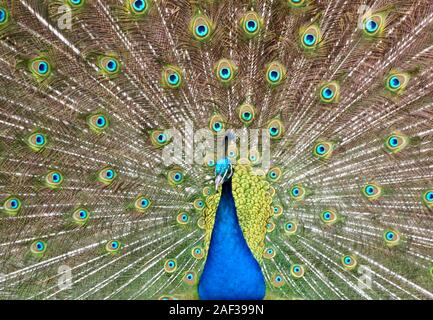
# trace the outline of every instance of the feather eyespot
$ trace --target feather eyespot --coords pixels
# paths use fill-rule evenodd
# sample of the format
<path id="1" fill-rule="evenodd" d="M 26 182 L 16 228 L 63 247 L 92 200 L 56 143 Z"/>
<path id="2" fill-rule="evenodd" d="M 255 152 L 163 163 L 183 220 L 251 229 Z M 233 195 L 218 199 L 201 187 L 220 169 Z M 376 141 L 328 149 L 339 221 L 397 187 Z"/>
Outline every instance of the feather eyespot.
<path id="1" fill-rule="evenodd" d="M 194 285 L 196 283 L 197 279 L 196 273 L 192 271 L 187 271 L 184 276 L 183 278 L 183 282 L 189 285 Z"/>
<path id="2" fill-rule="evenodd" d="M 272 62 L 266 66 L 266 80 L 268 84 L 272 87 L 275 87 L 282 83 L 283 81 L 286 77 L 286 70 L 284 66 L 280 63 L 278 62 Z"/>
<path id="3" fill-rule="evenodd" d="M 58 189 L 62 184 L 64 179 L 63 175 L 60 171 L 56 170 L 51 170 L 53 171 L 49 171 L 45 176 L 44 182 L 45 186 L 51 189 Z"/>
<path id="4" fill-rule="evenodd" d="M 425 191 L 422 197 L 422 199 L 424 203 L 427 207 L 432 208 L 433 206 L 433 190 L 428 190 L 426 191 Z"/>
<path id="5" fill-rule="evenodd" d="M 297 234 L 298 230 L 298 225 L 297 223 L 293 221 L 288 221 L 290 222 L 285 223 L 284 228 L 284 232 L 285 230 L 286 234 L 290 236 L 293 235 Z"/>
<path id="6" fill-rule="evenodd" d="M 382 194 L 382 188 L 376 184 L 372 183 L 368 183 L 362 188 L 362 192 L 363 194 L 367 199 L 372 201 L 380 198 Z"/>
<path id="7" fill-rule="evenodd" d="M 347 270 L 351 270 L 355 269 L 357 265 L 357 261 L 353 256 L 349 255 L 346 255 L 342 257 L 341 260 L 343 267 Z"/>
<path id="8" fill-rule="evenodd" d="M 163 87 L 172 89 L 176 89 L 180 87 L 182 83 L 182 72 L 178 67 L 172 66 L 167 66 L 163 68 L 162 75 L 162 85 Z"/>
<path id="9" fill-rule="evenodd" d="M 256 36 L 260 33 L 263 23 L 261 18 L 260 17 L 257 13 L 253 11 L 249 11 L 241 18 L 240 23 L 242 30 L 247 38 L 252 38 Z"/>
<path id="10" fill-rule="evenodd" d="M 126 3 L 128 11 L 132 14 L 136 16 L 144 16 L 148 11 L 150 6 L 147 0 L 127 0 Z"/>
<path id="11" fill-rule="evenodd" d="M 274 249 L 272 248 L 265 248 L 263 252 L 263 257 L 266 259 L 271 259 L 275 257 L 276 253 Z"/>
<path id="12" fill-rule="evenodd" d="M 267 129 L 269 135 L 271 139 L 272 140 L 276 140 L 281 139 L 284 133 L 284 126 L 282 121 L 278 118 L 274 118 L 268 122 Z"/>
<path id="13" fill-rule="evenodd" d="M 174 168 L 169 171 L 167 175 L 167 178 L 170 185 L 175 186 L 182 184 L 184 181 L 185 175 L 182 169 L 178 168 Z"/>
<path id="14" fill-rule="evenodd" d="M 311 26 L 301 28 L 300 33 L 301 42 L 301 46 L 306 50 L 315 50 L 321 42 L 321 33 L 320 28 L 316 25 L 309 25 Z"/>
<path id="15" fill-rule="evenodd" d="M 200 14 L 199 14 L 192 18 L 190 25 L 190 29 L 192 34 L 195 39 L 201 42 L 205 42 L 209 40 L 213 32 L 213 24 L 209 18 L 204 15 Z"/>
<path id="16" fill-rule="evenodd" d="M 298 8 L 301 7 L 305 6 L 307 1 L 305 0 L 288 0 L 288 3 L 290 7 Z"/>
<path id="17" fill-rule="evenodd" d="M 86 224 L 88 220 L 90 215 L 88 210 L 84 208 L 78 208 L 73 212 L 72 217 L 73 221 L 77 224 L 81 226 L 82 226 Z"/>
<path id="18" fill-rule="evenodd" d="M 337 82 L 333 81 L 332 82 L 326 83 L 321 86 L 319 90 L 320 94 L 320 100 L 324 103 L 337 103 L 339 99 L 340 93 L 340 87 Z"/>
<path id="19" fill-rule="evenodd" d="M 278 288 L 282 287 L 285 283 L 285 281 L 282 275 L 278 274 L 274 274 L 272 277 L 272 282 L 271 282 L 274 287 Z"/>
<path id="20" fill-rule="evenodd" d="M 216 114 L 212 116 L 209 122 L 209 128 L 214 135 L 216 135 L 224 131 L 225 129 L 225 120 L 220 114 Z"/>
<path id="21" fill-rule="evenodd" d="M 95 113 L 97 114 L 92 114 L 88 116 L 86 120 L 87 124 L 92 131 L 98 134 L 102 133 L 104 131 L 108 128 L 110 123 L 109 119 L 105 114 L 101 113 Z"/>
<path id="22" fill-rule="evenodd" d="M 338 218 L 338 217 L 337 213 L 333 210 L 325 210 L 321 212 L 320 217 L 322 221 L 325 225 L 331 225 L 337 222 Z"/>
<path id="23" fill-rule="evenodd" d="M 27 137 L 26 142 L 29 148 L 35 152 L 38 152 L 44 149 L 47 143 L 47 138 L 46 134 L 39 132 L 35 132 L 33 133 Z"/>
<path id="24" fill-rule="evenodd" d="M 404 73 L 393 71 L 387 76 L 385 86 L 387 90 L 395 94 L 401 94 L 407 86 L 407 85 L 409 81 L 410 77 L 407 73 Z"/>
<path id="25" fill-rule="evenodd" d="M 268 181 L 272 182 L 276 182 L 281 178 L 282 172 L 281 168 L 279 167 L 273 167 L 272 169 L 271 167 L 267 174 L 267 177 Z"/>
<path id="26" fill-rule="evenodd" d="M 305 189 L 302 185 L 297 184 L 297 185 L 292 186 L 289 191 L 291 199 L 295 201 L 300 201 L 304 199 L 306 194 Z"/>
<path id="27" fill-rule="evenodd" d="M 82 7 L 85 3 L 87 1 L 83 0 L 66 0 L 66 3 L 71 7 L 74 9 L 76 9 Z"/>
<path id="28" fill-rule="evenodd" d="M 391 134 L 385 139 L 385 147 L 388 152 L 393 153 L 397 153 L 401 151 L 407 146 L 409 142 L 407 137 L 403 135 L 396 132 Z"/>
<path id="29" fill-rule="evenodd" d="M 109 185 L 117 178 L 117 172 L 111 167 L 106 167 L 104 168 L 98 172 L 97 180 L 101 183 L 108 186 Z"/>
<path id="30" fill-rule="evenodd" d="M 8 24 L 9 20 L 9 13 L 7 9 L 3 7 L 0 7 L 0 30 Z"/>
<path id="31" fill-rule="evenodd" d="M 302 278 L 304 275 L 305 271 L 303 267 L 304 266 L 302 266 L 298 264 L 293 264 L 290 268 L 290 274 L 295 278 Z"/>
<path id="32" fill-rule="evenodd" d="M 388 229 L 384 231 L 383 236 L 385 243 L 388 247 L 392 247 L 397 246 L 400 242 L 401 238 L 399 232 L 393 229 Z"/>
<path id="33" fill-rule="evenodd" d="M 164 268 L 165 272 L 170 273 L 172 273 L 176 271 L 177 267 L 177 261 L 174 259 L 169 259 L 165 261 Z"/>
<path id="34" fill-rule="evenodd" d="M 240 104 L 238 111 L 238 116 L 240 120 L 245 126 L 249 126 L 254 120 L 256 115 L 256 111 L 254 106 L 250 104 L 246 103 L 245 103 L 241 105 Z"/>
<path id="35" fill-rule="evenodd" d="M 135 199 L 134 204 L 134 208 L 136 212 L 142 213 L 146 212 L 149 207 L 150 207 L 152 203 L 150 199 L 147 197 L 143 195 L 138 195 Z"/>
<path id="36" fill-rule="evenodd" d="M 205 207 L 205 203 L 203 199 L 201 198 L 196 198 L 198 199 L 194 200 L 193 205 L 196 210 L 201 210 Z"/>
<path id="37" fill-rule="evenodd" d="M 233 61 L 226 59 L 221 59 L 215 64 L 214 69 L 215 74 L 218 80 L 222 83 L 228 85 L 233 81 L 237 73 L 237 67 L 233 62 Z"/>
<path id="38" fill-rule="evenodd" d="M 46 79 L 51 75 L 52 71 L 52 67 L 49 61 L 44 57 L 38 57 L 29 61 L 29 69 L 31 73 L 36 80 L 40 82 Z"/>
<path id="39" fill-rule="evenodd" d="M 318 158 L 319 159 L 327 159 L 331 157 L 333 150 L 334 147 L 332 143 L 331 142 L 319 141 L 314 145 L 313 152 L 314 157 Z"/>
<path id="40" fill-rule="evenodd" d="M 18 197 L 14 196 L 10 196 L 3 201 L 3 210 L 6 214 L 10 216 L 14 216 L 18 215 L 21 210 L 22 206 L 22 202 L 21 201 Z"/>
<path id="41" fill-rule="evenodd" d="M 119 252 L 121 248 L 121 243 L 117 240 L 111 240 L 106 243 L 105 248 L 106 251 L 112 254 L 115 254 Z"/>
<path id="42" fill-rule="evenodd" d="M 198 247 L 194 247 L 191 252 L 193 257 L 196 259 L 200 260 L 201 259 L 204 257 L 204 251 L 201 247 L 197 246 Z"/>
<path id="43" fill-rule="evenodd" d="M 98 66 L 101 74 L 111 79 L 116 77 L 120 74 L 121 68 L 120 62 L 119 61 L 117 57 L 113 56 L 100 56 L 98 59 Z"/>
<path id="44" fill-rule="evenodd" d="M 386 15 L 385 15 L 381 13 L 377 13 L 379 14 L 374 14 L 370 16 L 365 17 L 362 24 L 363 30 L 365 35 L 369 37 L 375 37 L 380 35 L 383 33 L 385 26 L 385 21 Z"/>
<path id="45" fill-rule="evenodd" d="M 37 240 L 32 243 L 30 247 L 30 251 L 35 255 L 40 256 L 44 254 L 46 252 L 47 246 L 46 242 L 45 242 L 41 240 Z"/>
<path id="46" fill-rule="evenodd" d="M 190 219 L 190 218 L 187 212 L 182 212 L 178 214 L 177 219 L 176 219 L 178 223 L 183 225 L 189 223 Z"/>

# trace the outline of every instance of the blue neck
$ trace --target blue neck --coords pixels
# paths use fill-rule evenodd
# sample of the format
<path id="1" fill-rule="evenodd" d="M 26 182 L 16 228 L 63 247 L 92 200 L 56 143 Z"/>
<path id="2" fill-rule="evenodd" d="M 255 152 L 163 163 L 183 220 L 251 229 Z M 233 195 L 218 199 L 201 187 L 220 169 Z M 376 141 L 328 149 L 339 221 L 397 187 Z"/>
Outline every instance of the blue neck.
<path id="1" fill-rule="evenodd" d="M 261 269 L 257 261 L 254 257 L 245 240 L 237 218 L 236 209 L 232 191 L 231 179 L 223 183 L 221 198 L 218 207 L 206 262 L 200 280 L 198 287 L 198 291 L 200 299 L 207 300 L 259 300 L 264 298 L 266 289 L 265 282 Z"/>

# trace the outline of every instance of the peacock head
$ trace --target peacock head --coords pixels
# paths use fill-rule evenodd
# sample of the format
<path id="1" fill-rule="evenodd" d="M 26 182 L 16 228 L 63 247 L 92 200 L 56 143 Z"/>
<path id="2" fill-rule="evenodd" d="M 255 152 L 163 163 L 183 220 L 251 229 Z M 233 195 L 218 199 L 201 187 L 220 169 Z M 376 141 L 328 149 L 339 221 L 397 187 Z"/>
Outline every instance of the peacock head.
<path id="1" fill-rule="evenodd" d="M 215 176 L 216 174 L 215 183 L 215 189 L 218 190 L 219 186 L 223 184 L 226 181 L 230 179 L 233 173 L 233 170 L 232 165 L 228 157 L 225 157 L 218 160 L 215 166 Z"/>

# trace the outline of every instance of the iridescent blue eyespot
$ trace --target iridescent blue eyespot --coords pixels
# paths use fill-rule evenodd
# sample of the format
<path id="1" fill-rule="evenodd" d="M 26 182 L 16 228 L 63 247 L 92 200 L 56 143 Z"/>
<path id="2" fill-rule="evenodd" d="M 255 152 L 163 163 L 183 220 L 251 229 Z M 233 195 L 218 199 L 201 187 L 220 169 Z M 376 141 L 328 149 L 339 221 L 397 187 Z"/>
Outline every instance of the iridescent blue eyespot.
<path id="1" fill-rule="evenodd" d="M 280 73 L 276 70 L 271 70 L 269 73 L 269 79 L 273 82 L 277 82 L 280 78 Z"/>
<path id="2" fill-rule="evenodd" d="M 79 213 L 79 217 L 82 219 L 86 219 L 88 214 L 87 213 L 85 210 L 80 210 Z"/>
<path id="3" fill-rule="evenodd" d="M 196 34 L 200 37 L 205 37 L 208 33 L 209 31 L 207 26 L 203 24 L 201 24 L 196 26 Z"/>
<path id="4" fill-rule="evenodd" d="M 7 15 L 6 16 L 6 11 L 2 8 L 0 8 L 0 23 L 1 23 L 5 22 Z"/>
<path id="5" fill-rule="evenodd" d="M 132 5 L 134 10 L 138 12 L 141 12 L 145 10 L 146 8 L 146 2 L 142 0 L 135 0 Z"/>
<path id="6" fill-rule="evenodd" d="M 368 194 L 366 195 L 373 195 L 374 193 L 374 187 L 370 186 L 368 186 L 365 188 L 365 192 Z"/>
<path id="7" fill-rule="evenodd" d="M 390 241 L 391 241 L 393 240 L 395 236 L 394 232 L 390 231 L 386 233 L 386 239 Z"/>
<path id="8" fill-rule="evenodd" d="M 45 137 L 41 134 L 37 134 L 35 138 L 36 145 L 41 146 L 39 145 L 44 145 L 45 141 Z"/>
<path id="9" fill-rule="evenodd" d="M 326 150 L 325 146 L 322 144 L 320 144 L 316 146 L 316 153 L 320 155 L 321 155 L 325 154 Z"/>
<path id="10" fill-rule="evenodd" d="M 398 141 L 399 142 L 397 138 L 395 137 L 391 137 L 389 140 L 389 142 L 390 146 L 395 147 L 399 146 L 398 145 Z"/>
<path id="11" fill-rule="evenodd" d="M 105 175 L 107 179 L 112 179 L 114 176 L 114 171 L 112 169 L 108 169 L 108 171 L 107 169 Z"/>
<path id="12" fill-rule="evenodd" d="M 433 191 L 428 191 L 430 192 L 427 192 L 425 197 L 428 202 L 433 201 Z"/>
<path id="13" fill-rule="evenodd" d="M 369 33 L 373 33 L 377 30 L 379 26 L 378 23 L 371 19 L 370 19 L 366 21 L 365 26 L 367 32 Z"/>
<path id="14" fill-rule="evenodd" d="M 399 79 L 397 78 L 399 77 L 394 76 L 389 79 L 389 86 L 393 89 L 398 89 L 401 85 L 401 83 Z"/>
<path id="15" fill-rule="evenodd" d="M 113 59 L 111 59 L 107 62 L 106 67 L 109 72 L 113 72 L 117 70 L 117 61 Z"/>
<path id="16" fill-rule="evenodd" d="M 269 132 L 271 136 L 276 136 L 280 133 L 279 132 L 278 128 L 274 127 L 270 127 L 272 128 L 269 128 Z"/>
<path id="17" fill-rule="evenodd" d="M 333 98 L 334 94 L 334 92 L 328 87 L 324 87 L 322 90 L 322 94 L 323 98 L 329 100 Z"/>
<path id="18" fill-rule="evenodd" d="M 157 138 L 158 142 L 161 143 L 165 143 L 167 140 L 167 136 L 164 134 L 162 133 L 158 135 Z"/>
<path id="19" fill-rule="evenodd" d="M 230 78 L 231 74 L 231 72 L 229 68 L 221 68 L 219 72 L 220 77 L 225 80 Z"/>
<path id="20" fill-rule="evenodd" d="M 254 32 L 256 31 L 258 26 L 256 21 L 252 20 L 248 20 L 246 23 L 246 27 L 249 32 Z"/>
<path id="21" fill-rule="evenodd" d="M 312 35 L 314 34 L 307 33 L 306 35 L 305 33 L 303 40 L 305 45 L 308 46 L 313 46 L 315 44 L 316 40 L 316 36 Z"/>
<path id="22" fill-rule="evenodd" d="M 212 127 L 214 131 L 218 132 L 222 130 L 223 127 L 221 123 L 219 122 L 215 122 Z"/>
<path id="23" fill-rule="evenodd" d="M 49 69 L 48 63 L 44 61 L 40 61 L 38 65 L 38 72 L 43 75 L 47 73 Z"/>
<path id="24" fill-rule="evenodd" d="M 177 85 L 179 81 L 179 76 L 175 73 L 173 73 L 169 75 L 168 80 L 169 84 L 172 85 Z"/>
<path id="25" fill-rule="evenodd" d="M 44 243 L 42 241 L 38 241 L 35 246 L 38 251 L 43 251 L 45 247 Z"/>
<path id="26" fill-rule="evenodd" d="M 292 195 L 296 197 L 299 195 L 300 191 L 298 187 L 296 187 L 292 189 Z"/>

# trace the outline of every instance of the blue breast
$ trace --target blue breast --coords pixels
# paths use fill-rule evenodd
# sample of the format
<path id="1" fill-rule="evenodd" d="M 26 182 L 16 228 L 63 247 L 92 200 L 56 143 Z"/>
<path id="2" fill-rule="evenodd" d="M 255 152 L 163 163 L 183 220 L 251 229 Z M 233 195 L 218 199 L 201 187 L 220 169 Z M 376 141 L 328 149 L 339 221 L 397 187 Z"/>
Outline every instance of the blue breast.
<path id="1" fill-rule="evenodd" d="M 207 258 L 202 275 L 199 282 L 198 291 L 200 299 L 207 300 L 259 300 L 264 298 L 266 289 L 265 282 L 261 269 L 257 261 L 254 257 L 245 240 L 237 218 L 235 204 L 232 192 L 231 179 L 222 184 L 222 193 L 216 216 Z"/>

